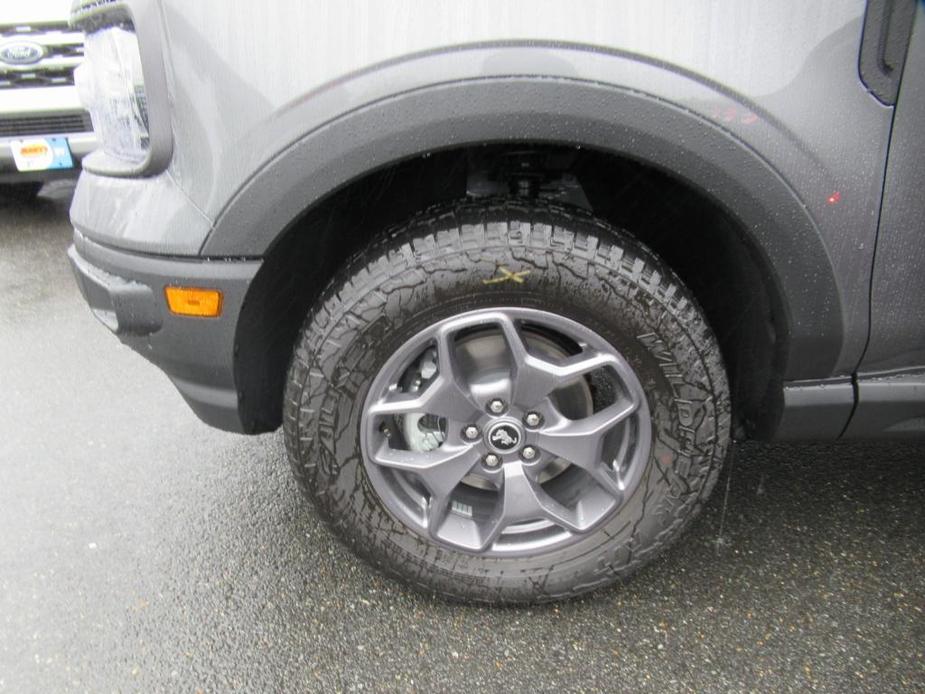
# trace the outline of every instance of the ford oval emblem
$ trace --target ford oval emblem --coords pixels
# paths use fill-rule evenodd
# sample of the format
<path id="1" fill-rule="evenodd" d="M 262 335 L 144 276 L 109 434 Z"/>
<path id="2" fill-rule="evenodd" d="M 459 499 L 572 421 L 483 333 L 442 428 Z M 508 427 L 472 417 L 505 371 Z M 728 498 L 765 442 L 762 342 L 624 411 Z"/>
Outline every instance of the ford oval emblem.
<path id="1" fill-rule="evenodd" d="M 45 49 L 41 44 L 23 41 L 15 41 L 0 45 L 0 62 L 12 65 L 26 65 L 38 62 L 45 55 Z"/>

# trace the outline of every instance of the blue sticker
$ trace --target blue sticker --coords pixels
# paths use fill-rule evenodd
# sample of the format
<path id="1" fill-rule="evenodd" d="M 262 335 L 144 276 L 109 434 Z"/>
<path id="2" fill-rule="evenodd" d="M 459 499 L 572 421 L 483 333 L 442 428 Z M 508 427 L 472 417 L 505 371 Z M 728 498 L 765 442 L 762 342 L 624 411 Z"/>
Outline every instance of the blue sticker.
<path id="1" fill-rule="evenodd" d="M 60 169 L 73 168 L 74 164 L 66 137 L 52 137 L 46 139 L 53 153 L 53 160 L 47 169 Z"/>

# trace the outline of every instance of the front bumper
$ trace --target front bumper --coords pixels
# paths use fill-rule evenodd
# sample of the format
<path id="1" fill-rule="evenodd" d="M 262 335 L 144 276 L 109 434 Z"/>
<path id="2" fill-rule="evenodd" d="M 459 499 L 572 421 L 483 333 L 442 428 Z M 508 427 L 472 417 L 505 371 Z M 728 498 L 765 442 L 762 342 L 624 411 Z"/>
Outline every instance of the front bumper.
<path id="1" fill-rule="evenodd" d="M 199 417 L 208 424 L 230 431 L 243 432 L 234 380 L 235 334 L 238 316 L 249 286 L 260 265 L 260 260 L 221 260 L 201 258 L 172 258 L 116 250 L 93 242 L 75 229 L 74 242 L 68 253 L 80 290 L 98 319 L 127 344 L 163 370 Z M 223 293 L 222 315 L 216 318 L 194 318 L 176 315 L 168 311 L 163 290 L 168 285 L 216 288 Z"/>

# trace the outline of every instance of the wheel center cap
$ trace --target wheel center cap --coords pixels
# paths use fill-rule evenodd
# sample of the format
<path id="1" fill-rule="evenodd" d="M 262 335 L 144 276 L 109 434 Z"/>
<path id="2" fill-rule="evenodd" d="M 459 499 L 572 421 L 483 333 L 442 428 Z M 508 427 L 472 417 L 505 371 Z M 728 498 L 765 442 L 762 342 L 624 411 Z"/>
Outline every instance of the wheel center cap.
<path id="1" fill-rule="evenodd" d="M 520 444 L 523 438 L 522 432 L 519 426 L 511 422 L 504 421 L 493 424 L 489 429 L 486 436 L 489 447 L 500 453 L 508 453 L 516 449 Z"/>

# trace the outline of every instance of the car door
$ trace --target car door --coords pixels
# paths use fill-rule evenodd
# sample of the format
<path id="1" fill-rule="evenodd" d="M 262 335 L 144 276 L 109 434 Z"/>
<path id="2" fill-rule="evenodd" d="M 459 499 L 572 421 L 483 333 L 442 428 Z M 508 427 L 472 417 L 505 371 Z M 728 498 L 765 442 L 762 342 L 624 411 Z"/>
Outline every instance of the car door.
<path id="1" fill-rule="evenodd" d="M 897 96 L 880 216 L 880 223 L 872 277 L 870 339 L 857 374 L 857 407 L 846 431 L 847 436 L 861 436 L 885 433 L 920 433 L 925 431 L 925 194 L 925 14 L 925 6 L 918 2 L 915 15 Z M 902 22 L 893 21 L 893 26 L 882 26 L 876 59 L 882 69 L 893 68 L 893 79 L 897 78 L 895 66 L 889 65 L 889 33 L 903 31 Z M 864 78 L 864 59 L 862 55 L 861 70 Z"/>

